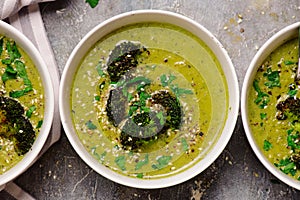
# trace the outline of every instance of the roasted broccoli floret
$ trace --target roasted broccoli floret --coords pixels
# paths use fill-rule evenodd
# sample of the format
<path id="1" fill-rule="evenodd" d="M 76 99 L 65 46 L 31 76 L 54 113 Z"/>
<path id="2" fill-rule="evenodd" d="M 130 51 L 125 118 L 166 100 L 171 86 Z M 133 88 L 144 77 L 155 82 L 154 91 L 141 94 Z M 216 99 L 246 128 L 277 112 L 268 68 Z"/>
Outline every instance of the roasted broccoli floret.
<path id="1" fill-rule="evenodd" d="M 288 115 L 288 113 L 290 113 L 295 116 L 299 118 L 300 118 L 300 99 L 298 98 L 293 97 L 289 97 L 283 101 L 279 102 L 276 107 L 278 111 L 279 111 L 277 115 L 277 119 L 282 120 L 283 120 L 287 119 Z"/>
<path id="2" fill-rule="evenodd" d="M 168 128 L 175 129 L 179 129 L 182 121 L 182 109 L 179 101 L 177 98 L 167 91 L 161 91 L 157 93 L 155 93 L 152 97 L 152 103 L 155 104 L 159 104 L 163 106 L 166 110 L 167 116 L 166 122 L 166 126 L 168 126 Z"/>
<path id="3" fill-rule="evenodd" d="M 156 111 L 145 112 L 136 114 L 127 120 L 122 130 L 120 139 L 121 143 L 125 148 L 130 148 L 132 151 L 146 144 L 150 143 L 163 136 L 166 136 L 168 129 L 173 129 L 171 130 L 179 129 L 182 121 L 181 105 L 178 99 L 167 91 L 161 91 L 156 93 L 151 96 L 151 104 L 159 104 L 165 109 L 165 114 L 161 114 L 161 111 L 158 112 Z"/>
<path id="4" fill-rule="evenodd" d="M 131 69 L 136 68 L 138 64 L 138 60 L 141 54 L 146 51 L 146 48 L 142 46 L 138 43 L 136 43 L 129 41 L 124 41 L 116 46 L 111 52 L 108 59 L 107 66 L 107 71 L 109 75 L 112 82 L 118 82 L 121 77 L 127 72 Z"/>
<path id="5" fill-rule="evenodd" d="M 144 146 L 142 145 L 147 144 L 152 141 L 153 141 L 159 137 L 164 125 L 159 123 L 160 122 L 155 112 L 142 112 L 144 113 L 140 113 L 136 114 L 130 118 L 127 119 L 125 125 L 123 126 L 120 138 L 121 144 L 122 144 L 124 148 L 128 149 L 135 150 L 138 148 Z"/>
<path id="6" fill-rule="evenodd" d="M 24 109 L 22 105 L 17 101 L 11 98 L 0 96 L 0 108 L 1 114 L 0 112 L 1 117 L 0 126 L 1 126 L 0 131 L 0 136 L 8 138 L 13 141 L 14 141 L 16 149 L 19 155 L 23 155 L 29 151 L 35 139 L 35 132 L 32 125 L 28 119 L 24 115 Z"/>
<path id="7" fill-rule="evenodd" d="M 108 101 L 107 99 L 106 112 L 107 112 L 108 120 L 116 127 L 126 118 L 125 107 L 125 103 L 126 105 L 127 101 L 125 97 L 122 93 L 122 89 L 121 88 L 117 88 L 110 91 Z"/>

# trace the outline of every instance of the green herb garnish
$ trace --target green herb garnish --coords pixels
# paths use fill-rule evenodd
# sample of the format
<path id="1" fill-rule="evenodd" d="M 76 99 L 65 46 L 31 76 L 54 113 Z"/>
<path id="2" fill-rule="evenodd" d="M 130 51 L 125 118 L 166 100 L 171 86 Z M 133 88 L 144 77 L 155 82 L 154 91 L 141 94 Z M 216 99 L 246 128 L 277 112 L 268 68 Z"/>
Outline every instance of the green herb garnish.
<path id="1" fill-rule="evenodd" d="M 18 90 L 9 92 L 9 96 L 13 98 L 18 98 L 25 95 L 27 93 L 33 90 L 32 89 L 31 87 L 26 87 L 26 88 L 22 90 Z"/>
<path id="2" fill-rule="evenodd" d="M 270 68 L 268 68 L 266 73 L 262 74 L 266 77 L 267 77 L 268 81 L 266 83 L 265 81 L 265 86 L 269 87 L 267 88 L 279 87 L 281 86 L 280 79 L 279 71 L 272 71 L 272 69 Z"/>
<path id="3" fill-rule="evenodd" d="M 168 165 L 170 161 L 172 158 L 172 156 L 162 156 L 157 159 L 157 164 L 153 164 L 152 167 L 154 169 L 161 169 Z"/>
<path id="4" fill-rule="evenodd" d="M 173 85 L 171 88 L 173 92 L 174 92 L 177 97 L 178 97 L 185 94 L 193 94 L 193 92 L 191 90 L 182 88 L 178 88 L 178 86 L 177 85 Z"/>
<path id="5" fill-rule="evenodd" d="M 171 74 L 168 76 L 164 74 L 160 76 L 160 80 L 163 87 L 167 87 L 168 86 L 177 97 L 178 97 L 185 94 L 193 94 L 192 90 L 189 89 L 179 88 L 177 84 L 173 84 L 172 82 L 176 79 L 176 76 L 172 75 L 174 74 Z"/>
<path id="6" fill-rule="evenodd" d="M 183 149 L 185 152 L 189 150 L 189 146 L 185 138 L 183 138 L 182 137 L 181 142 Z"/>
<path id="7" fill-rule="evenodd" d="M 263 148 L 265 151 L 269 151 L 272 147 L 272 145 L 268 140 L 264 140 Z"/>
<path id="8" fill-rule="evenodd" d="M 100 62 L 96 65 L 96 69 L 97 71 L 99 76 L 102 77 L 106 75 L 102 68 L 102 62 Z"/>
<path id="9" fill-rule="evenodd" d="M 253 82 L 253 86 L 255 90 L 257 93 L 257 98 L 253 101 L 257 104 L 261 103 L 262 102 L 261 106 L 259 107 L 263 107 L 268 103 L 268 99 L 269 95 L 261 91 L 260 86 L 259 88 L 258 80 L 254 80 Z"/>
<path id="10" fill-rule="evenodd" d="M 5 71 L 1 77 L 2 80 L 4 84 L 6 84 L 4 83 L 8 80 L 15 79 L 17 78 L 17 71 L 15 71 L 11 65 L 7 65 L 6 69 L 5 70 Z"/>
<path id="11" fill-rule="evenodd" d="M 287 139 L 287 143 L 289 147 L 291 147 L 292 150 L 299 149 L 300 149 L 300 145 L 299 144 L 298 145 L 300 136 L 297 131 L 295 134 L 290 133 L 289 135 L 288 133 Z"/>
<path id="12" fill-rule="evenodd" d="M 96 158 L 97 159 L 101 162 L 103 162 L 105 155 L 106 157 L 107 152 L 105 151 L 101 154 L 99 155 L 96 151 L 96 147 L 95 146 L 91 148 L 91 152 Z"/>
<path id="13" fill-rule="evenodd" d="M 165 122 L 165 116 L 163 111 L 161 111 L 156 114 L 156 115 L 159 120 L 159 121 L 162 126 Z"/>
<path id="14" fill-rule="evenodd" d="M 139 173 L 135 176 L 138 178 L 143 178 L 143 173 Z"/>
<path id="15" fill-rule="evenodd" d="M 85 123 L 85 124 L 89 130 L 93 130 L 97 129 L 97 126 L 93 124 L 91 120 L 90 120 Z"/>
<path id="16" fill-rule="evenodd" d="M 28 107 L 30 108 L 26 111 L 26 115 L 29 119 L 31 117 L 33 112 L 36 110 L 36 106 L 32 105 L 34 106 Z"/>
<path id="17" fill-rule="evenodd" d="M 126 157 L 124 156 L 118 156 L 117 158 L 116 156 L 115 162 L 119 168 L 123 171 L 127 170 L 126 169 L 125 165 L 126 163 Z"/>
<path id="18" fill-rule="evenodd" d="M 149 159 L 148 156 L 149 158 L 148 154 L 146 154 L 144 160 L 142 160 L 138 162 L 137 163 L 135 167 L 135 170 L 139 170 L 141 168 L 145 165 L 149 163 Z"/>
<path id="19" fill-rule="evenodd" d="M 294 162 L 293 162 L 288 158 L 284 159 L 283 159 L 278 162 L 280 163 L 274 163 L 274 165 L 280 169 L 280 170 L 286 174 L 291 174 L 293 177 L 296 173 L 296 166 Z"/>
<path id="20" fill-rule="evenodd" d="M 89 4 L 91 8 L 94 8 L 98 5 L 99 1 L 100 0 L 86 0 L 86 4 L 87 2 Z"/>
<path id="21" fill-rule="evenodd" d="M 41 128 L 42 124 L 43 124 L 43 120 L 40 120 L 37 125 L 36 127 L 37 129 Z"/>
<path id="22" fill-rule="evenodd" d="M 260 113 L 260 118 L 263 119 L 261 120 L 266 119 L 267 115 L 267 113 Z"/>
<path id="23" fill-rule="evenodd" d="M 284 64 L 286 65 L 290 65 L 297 64 L 295 62 L 287 60 L 288 61 L 284 61 Z"/>
<path id="24" fill-rule="evenodd" d="M 98 95 L 94 97 L 95 101 L 100 101 L 100 96 Z"/>

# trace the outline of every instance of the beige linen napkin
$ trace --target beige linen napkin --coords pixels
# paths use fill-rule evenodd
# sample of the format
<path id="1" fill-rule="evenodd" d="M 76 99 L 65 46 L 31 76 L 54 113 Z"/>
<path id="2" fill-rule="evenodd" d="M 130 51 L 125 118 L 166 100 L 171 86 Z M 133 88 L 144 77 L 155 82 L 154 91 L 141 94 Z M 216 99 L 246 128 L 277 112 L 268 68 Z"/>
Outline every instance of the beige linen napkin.
<path id="1" fill-rule="evenodd" d="M 40 52 L 44 60 L 47 65 L 49 71 L 49 75 L 51 78 L 53 83 L 55 100 L 55 107 L 53 124 L 48 138 L 44 147 L 40 153 L 40 157 L 48 148 L 60 138 L 61 130 L 61 126 L 58 105 L 59 79 L 59 74 L 57 66 L 53 52 L 48 39 L 40 12 L 38 4 L 36 4 L 40 2 L 53 1 L 55 0 L 0 0 L 0 19 L 8 19 L 9 23 L 16 28 L 22 32 L 30 39 Z M 35 198 L 33 198 L 14 183 L 12 182 L 6 185 L 5 190 L 17 199 L 27 200 L 31 200 Z"/>

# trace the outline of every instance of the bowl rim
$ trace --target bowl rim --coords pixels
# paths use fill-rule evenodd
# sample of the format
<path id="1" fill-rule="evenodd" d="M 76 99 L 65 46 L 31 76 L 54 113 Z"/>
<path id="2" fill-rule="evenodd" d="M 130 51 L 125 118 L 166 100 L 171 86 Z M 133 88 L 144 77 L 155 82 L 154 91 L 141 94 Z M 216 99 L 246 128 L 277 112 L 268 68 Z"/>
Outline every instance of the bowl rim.
<path id="1" fill-rule="evenodd" d="M 10 182 L 29 168 L 37 159 L 48 137 L 52 124 L 53 117 L 54 113 L 54 92 L 53 88 L 52 81 L 49 75 L 48 69 L 40 53 L 30 40 L 22 33 L 18 30 L 5 22 L 0 20 L 0 34 L 12 39 L 17 43 L 17 45 L 23 49 L 33 62 L 38 71 L 41 78 L 44 90 L 45 99 L 45 103 L 43 124 L 34 142 L 32 147 L 17 164 L 8 170 L 0 176 L 0 187 L 4 187 L 6 183 Z"/>
<path id="2" fill-rule="evenodd" d="M 252 84 L 255 73 L 254 73 L 262 63 L 265 58 L 273 51 L 278 47 L 287 41 L 291 39 L 295 31 L 297 31 L 300 26 L 300 21 L 292 24 L 285 27 L 276 33 L 264 43 L 255 55 L 252 60 L 250 64 L 246 73 L 242 88 L 241 97 L 241 110 L 242 120 L 246 136 L 251 147 L 257 157 L 267 170 L 280 180 L 286 184 L 300 190 L 300 182 L 287 175 L 282 172 L 277 168 L 264 156 L 262 151 L 258 146 L 252 134 L 251 127 L 250 129 L 249 122 L 247 104 L 247 99 L 249 90 L 248 89 Z"/>
<path id="3" fill-rule="evenodd" d="M 117 15 L 99 24 L 86 34 L 76 46 L 70 55 L 62 74 L 59 95 L 59 102 L 62 124 L 68 139 L 77 153 L 85 162 L 89 166 L 101 175 L 117 183 L 128 186 L 137 188 L 150 189 L 169 187 L 183 182 L 189 180 L 203 171 L 213 163 L 221 153 L 226 146 L 232 135 L 237 120 L 239 107 L 239 88 L 236 73 L 230 58 L 224 48 L 214 35 L 201 25 L 188 17 L 173 12 L 161 10 L 136 10 Z M 105 28 L 109 29 L 111 24 L 115 21 L 125 19 L 128 24 L 136 23 L 136 21 L 131 21 L 134 16 L 144 17 L 148 16 L 146 21 L 153 21 L 152 15 L 156 15 L 161 16 L 162 19 L 167 18 L 176 18 L 176 20 L 180 20 L 195 29 L 202 32 L 209 41 L 204 41 L 215 54 L 216 49 L 221 55 L 220 55 L 226 63 L 227 70 L 226 73 L 221 64 L 221 67 L 225 73 L 229 74 L 231 80 L 230 89 L 228 84 L 228 90 L 232 90 L 233 95 L 228 98 L 228 116 L 231 115 L 230 120 L 226 119 L 226 123 L 223 128 L 223 130 L 215 144 L 215 146 L 219 145 L 218 148 L 212 148 L 206 157 L 200 160 L 206 161 L 201 165 L 195 165 L 177 174 L 162 178 L 150 180 L 143 180 L 135 178 L 131 178 L 117 173 L 107 168 L 98 169 L 99 165 L 89 154 L 83 147 L 78 138 L 76 131 L 73 130 L 71 122 L 72 123 L 68 117 L 68 105 L 65 100 L 65 97 L 68 97 L 70 93 L 69 85 L 67 85 L 67 80 L 70 76 L 69 72 L 73 68 L 78 68 L 78 66 L 74 66 L 74 59 L 80 59 L 84 57 L 84 55 L 78 56 L 77 55 L 81 48 L 86 42 L 90 42 L 89 39 L 99 32 L 103 33 Z M 116 29 L 115 28 L 108 31 L 108 33 Z M 101 37 L 94 41 L 94 42 L 98 41 Z M 90 49 L 90 45 L 87 49 Z M 178 177 L 175 180 L 174 177 Z M 190 29 L 189 31 L 193 33 Z"/>

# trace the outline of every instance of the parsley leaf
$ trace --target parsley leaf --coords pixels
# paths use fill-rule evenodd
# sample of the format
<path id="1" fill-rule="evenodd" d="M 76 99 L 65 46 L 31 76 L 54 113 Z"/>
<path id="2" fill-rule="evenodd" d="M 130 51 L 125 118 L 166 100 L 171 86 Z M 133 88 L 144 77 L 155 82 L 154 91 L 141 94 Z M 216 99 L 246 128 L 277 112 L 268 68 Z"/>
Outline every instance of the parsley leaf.
<path id="1" fill-rule="evenodd" d="M 257 98 L 253 101 L 257 104 L 259 104 L 261 101 L 262 103 L 260 107 L 262 108 L 268 103 L 268 99 L 269 95 L 261 91 L 260 86 L 259 88 L 258 80 L 254 80 L 253 82 L 253 86 L 255 90 L 257 93 Z"/>
<path id="2" fill-rule="evenodd" d="M 25 66 L 26 65 L 22 62 L 17 60 L 16 62 L 15 60 L 16 69 L 18 76 L 23 79 L 24 85 L 31 88 L 32 86 L 31 82 L 28 77 L 27 74 Z"/>
<path id="3" fill-rule="evenodd" d="M 163 125 L 164 125 L 165 121 L 165 116 L 163 111 L 161 111 L 156 114 L 156 115 L 159 120 L 160 124 Z"/>
<path id="4" fill-rule="evenodd" d="M 288 95 L 291 97 L 294 97 L 297 93 L 298 89 L 297 91 L 297 86 L 293 83 L 289 85 Z"/>
<path id="5" fill-rule="evenodd" d="M 94 97 L 95 101 L 100 101 L 100 99 L 101 99 L 99 95 L 98 95 Z"/>
<path id="6" fill-rule="evenodd" d="M 286 65 L 290 65 L 297 64 L 295 62 L 287 60 L 285 60 L 284 63 Z"/>
<path id="7" fill-rule="evenodd" d="M 17 77 L 17 73 L 13 68 L 11 65 L 7 65 L 6 69 L 5 70 L 5 71 L 1 77 L 1 78 L 4 84 L 7 80 L 13 79 L 16 79 Z"/>
<path id="8" fill-rule="evenodd" d="M 266 82 L 265 83 L 265 84 L 268 88 L 279 87 L 281 86 L 280 79 L 279 71 L 272 71 L 272 69 L 270 68 L 268 68 L 266 73 L 262 74 L 266 77 L 267 77 L 268 81 Z"/>
<path id="9" fill-rule="evenodd" d="M 267 115 L 267 113 L 260 113 L 260 118 L 263 119 L 261 120 L 266 119 Z"/>
<path id="10" fill-rule="evenodd" d="M 297 131 L 296 134 L 292 134 L 290 133 L 287 137 L 287 143 L 289 147 L 291 147 L 292 150 L 296 149 L 300 149 L 300 145 L 298 144 L 299 140 L 298 140 L 300 136 L 299 135 Z"/>
<path id="11" fill-rule="evenodd" d="M 135 176 L 138 178 L 143 178 L 143 173 L 139 173 Z"/>
<path id="12" fill-rule="evenodd" d="M 43 123 L 43 120 L 40 120 L 37 125 L 36 128 L 38 129 L 39 127 L 40 129 Z"/>
<path id="13" fill-rule="evenodd" d="M 118 156 L 117 158 L 116 156 L 115 162 L 119 168 L 123 171 L 127 170 L 126 169 L 125 165 L 126 163 L 126 157 L 124 156 Z"/>
<path id="14" fill-rule="evenodd" d="M 90 120 L 85 123 L 85 124 L 89 130 L 93 130 L 97 129 L 96 125 L 93 124 L 91 120 Z"/>
<path id="15" fill-rule="evenodd" d="M 152 167 L 154 169 L 161 169 L 165 167 L 165 166 L 169 164 L 169 163 L 172 158 L 172 156 L 162 156 L 158 158 L 157 161 L 158 163 L 157 164 L 153 164 Z"/>
<path id="16" fill-rule="evenodd" d="M 178 97 L 185 94 L 193 94 L 192 90 L 189 89 L 179 88 L 177 84 L 172 84 L 172 83 L 176 78 L 177 77 L 172 74 L 171 74 L 168 76 L 167 76 L 164 74 L 160 76 L 161 85 L 164 87 L 169 86 L 173 93 Z"/>
<path id="17" fill-rule="evenodd" d="M 86 4 L 87 3 L 92 7 L 90 8 L 94 8 L 98 5 L 99 1 L 100 0 L 86 0 Z"/>
<path id="18" fill-rule="evenodd" d="M 178 88 L 178 86 L 177 85 L 173 85 L 171 89 L 172 89 L 172 90 L 175 94 L 177 97 L 178 97 L 185 94 L 193 94 L 193 92 L 191 90 L 182 88 Z"/>
<path id="19" fill-rule="evenodd" d="M 274 165 L 280 169 L 280 170 L 286 174 L 291 174 L 293 177 L 296 173 L 296 166 L 294 162 L 293 162 L 288 158 L 284 159 L 283 159 L 278 162 L 280 163 L 274 163 Z"/>
<path id="20" fill-rule="evenodd" d="M 138 162 L 137 163 L 135 167 L 135 170 L 138 170 L 143 166 L 149 163 L 149 159 L 148 156 L 149 158 L 148 154 L 146 154 L 144 160 L 142 160 Z"/>
<path id="21" fill-rule="evenodd" d="M 96 69 L 98 73 L 98 74 L 100 77 L 104 77 L 105 75 L 105 73 L 102 68 L 102 62 L 101 61 L 96 65 Z"/>
<path id="22" fill-rule="evenodd" d="M 185 138 L 182 138 L 181 141 L 183 149 L 185 152 L 189 150 L 189 146 Z"/>
<path id="23" fill-rule="evenodd" d="M 25 89 L 21 90 L 11 91 L 9 92 L 9 96 L 13 98 L 18 98 L 25 95 L 27 93 L 33 90 L 32 89 L 31 87 L 26 87 Z"/>
<path id="24" fill-rule="evenodd" d="M 30 108 L 26 111 L 26 115 L 29 119 L 31 117 L 33 112 L 36 110 L 36 106 L 32 105 L 34 106 L 28 107 Z"/>
<path id="25" fill-rule="evenodd" d="M 269 151 L 272 147 L 272 145 L 268 140 L 264 140 L 263 148 L 265 151 Z"/>

